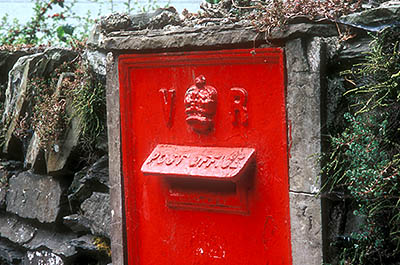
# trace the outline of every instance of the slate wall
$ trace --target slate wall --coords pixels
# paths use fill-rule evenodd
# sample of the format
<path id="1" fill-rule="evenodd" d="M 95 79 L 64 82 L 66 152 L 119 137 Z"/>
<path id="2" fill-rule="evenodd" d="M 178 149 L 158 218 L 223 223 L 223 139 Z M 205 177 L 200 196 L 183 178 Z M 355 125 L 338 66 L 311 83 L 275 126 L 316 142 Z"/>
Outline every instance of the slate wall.
<path id="1" fill-rule="evenodd" d="M 33 113 L 32 99 L 35 95 L 28 84 L 36 77 L 45 77 L 63 63 L 72 61 L 78 55 L 76 51 L 56 48 L 37 48 L 14 51 L 0 51 L 1 101 L 2 108 L 1 119 L 3 134 L 0 156 L 0 264 L 107 264 L 112 262 L 109 251 L 111 211 L 109 201 L 108 157 L 106 136 L 101 137 L 92 158 L 85 157 L 78 151 L 80 128 L 76 124 L 76 118 L 72 118 L 67 126 L 65 136 L 57 142 L 57 147 L 44 150 L 38 144 L 36 133 L 28 130 L 22 136 L 18 134 L 21 129 L 21 123 L 30 121 L 23 118 L 29 116 Z M 96 60 L 90 53 L 85 56 L 89 71 L 97 71 L 101 76 L 101 64 L 95 64 Z M 61 73 L 59 79 L 65 78 L 65 74 Z M 101 63 L 102 57 L 97 58 Z"/>

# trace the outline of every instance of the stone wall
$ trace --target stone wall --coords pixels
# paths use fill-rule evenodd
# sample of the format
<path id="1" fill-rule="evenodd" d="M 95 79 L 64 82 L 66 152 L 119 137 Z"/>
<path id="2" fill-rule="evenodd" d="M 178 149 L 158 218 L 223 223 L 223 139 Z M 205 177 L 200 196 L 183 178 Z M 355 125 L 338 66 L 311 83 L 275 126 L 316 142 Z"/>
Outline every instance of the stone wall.
<path id="1" fill-rule="evenodd" d="M 52 146 L 45 148 L 39 146 L 36 134 L 27 123 L 31 121 L 33 111 L 32 100 L 34 94 L 29 83 L 38 77 L 45 79 L 63 63 L 72 61 L 79 55 L 76 51 L 54 48 L 42 49 L 38 48 L 15 51 L 0 51 L 0 77 L 2 116 L 2 146 L 0 160 L 0 264 L 107 264 L 111 262 L 109 250 L 111 210 L 109 200 L 108 161 L 106 137 L 101 137 L 90 158 L 79 149 L 80 128 L 77 124 L 77 117 L 72 117 L 62 138 Z M 95 64 L 96 60 L 101 62 L 102 58 L 88 52 L 84 55 L 91 66 L 87 69 L 101 73 L 101 64 Z M 59 81 L 66 77 L 66 73 L 59 73 Z M 61 87 L 56 87 L 54 93 Z"/>

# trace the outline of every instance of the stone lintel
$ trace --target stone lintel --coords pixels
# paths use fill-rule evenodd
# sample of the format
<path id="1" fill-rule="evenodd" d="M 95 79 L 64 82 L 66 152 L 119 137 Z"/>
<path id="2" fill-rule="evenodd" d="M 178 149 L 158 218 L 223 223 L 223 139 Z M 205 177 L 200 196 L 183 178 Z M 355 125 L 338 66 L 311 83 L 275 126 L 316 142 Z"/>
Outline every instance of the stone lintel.
<path id="1" fill-rule="evenodd" d="M 286 40 L 305 36 L 309 37 L 316 36 L 328 37 L 337 35 L 337 29 L 334 24 L 302 23 L 297 24 L 290 24 L 282 30 L 276 29 L 272 31 L 270 36 L 266 36 L 265 32 L 261 32 L 250 25 L 226 24 L 219 26 L 208 26 L 200 25 L 197 27 L 182 27 L 176 26 L 165 29 L 159 29 L 153 30 L 147 29 L 132 31 L 119 30 L 106 33 L 101 31 L 101 27 L 97 27 L 89 41 L 89 44 L 107 50 L 125 50 L 136 51 L 185 48 L 190 49 L 201 49 L 225 46 L 232 46 L 240 44 L 250 44 L 254 46 L 255 42 L 266 43 L 268 41 Z"/>

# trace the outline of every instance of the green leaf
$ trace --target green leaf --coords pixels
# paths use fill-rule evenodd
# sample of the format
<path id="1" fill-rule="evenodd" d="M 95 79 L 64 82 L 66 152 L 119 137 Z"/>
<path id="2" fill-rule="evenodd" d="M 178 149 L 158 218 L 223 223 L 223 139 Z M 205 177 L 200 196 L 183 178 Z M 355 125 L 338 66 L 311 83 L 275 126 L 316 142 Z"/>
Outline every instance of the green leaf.
<path id="1" fill-rule="evenodd" d="M 206 0 L 207 2 L 212 4 L 216 4 L 220 2 L 220 0 Z"/>

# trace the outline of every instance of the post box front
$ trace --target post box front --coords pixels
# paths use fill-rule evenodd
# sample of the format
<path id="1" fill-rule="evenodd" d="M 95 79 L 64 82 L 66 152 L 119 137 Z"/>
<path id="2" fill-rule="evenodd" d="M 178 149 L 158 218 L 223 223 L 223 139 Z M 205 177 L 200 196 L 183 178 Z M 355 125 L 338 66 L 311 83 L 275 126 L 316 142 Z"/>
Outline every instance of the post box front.
<path id="1" fill-rule="evenodd" d="M 178 265 L 198 264 L 263 265 L 291 264 L 287 147 L 283 53 L 278 47 L 252 50 L 236 50 L 130 55 L 120 55 L 119 63 L 122 157 L 126 235 L 126 248 L 129 265 L 171 264 Z"/>

